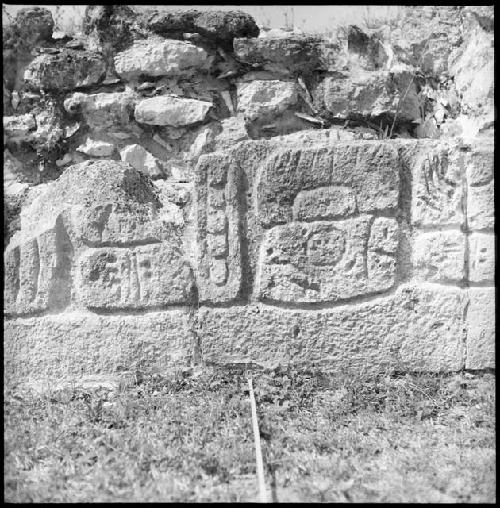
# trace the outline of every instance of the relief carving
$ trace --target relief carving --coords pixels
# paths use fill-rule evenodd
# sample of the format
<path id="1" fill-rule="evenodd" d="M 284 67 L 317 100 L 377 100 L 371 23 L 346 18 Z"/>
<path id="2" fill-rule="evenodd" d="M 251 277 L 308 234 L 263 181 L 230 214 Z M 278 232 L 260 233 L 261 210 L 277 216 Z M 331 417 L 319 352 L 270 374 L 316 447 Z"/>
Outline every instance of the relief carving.
<path id="1" fill-rule="evenodd" d="M 261 255 L 258 280 L 258 297 L 263 300 L 297 303 L 330 302 L 340 301 L 389 289 L 395 284 L 396 262 L 395 256 L 398 243 L 398 224 L 394 218 L 382 218 L 374 219 L 367 214 L 360 217 L 332 222 L 317 221 L 311 223 L 295 222 L 282 226 L 276 226 L 266 232 L 261 248 Z"/>

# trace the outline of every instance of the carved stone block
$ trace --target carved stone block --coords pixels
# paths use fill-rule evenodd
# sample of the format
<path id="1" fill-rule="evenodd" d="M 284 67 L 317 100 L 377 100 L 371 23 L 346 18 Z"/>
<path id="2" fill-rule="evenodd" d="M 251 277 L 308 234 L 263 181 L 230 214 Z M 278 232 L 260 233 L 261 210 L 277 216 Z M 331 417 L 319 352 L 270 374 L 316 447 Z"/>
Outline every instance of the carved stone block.
<path id="1" fill-rule="evenodd" d="M 7 249 L 5 264 L 6 268 L 5 279 L 6 313 L 21 314 L 50 310 L 60 310 L 69 304 L 71 297 L 71 268 L 73 253 L 73 247 L 61 218 L 59 216 L 54 226 L 33 238 L 23 241 L 18 245 L 12 245 Z"/>
<path id="2" fill-rule="evenodd" d="M 413 261 L 415 275 L 418 279 L 425 280 L 432 282 L 451 282 L 455 283 L 463 281 L 466 275 L 465 268 L 465 246 L 466 242 L 465 235 L 461 232 L 457 230 L 455 231 L 444 231 L 420 233 L 414 240 Z"/>
<path id="3" fill-rule="evenodd" d="M 195 193 L 197 221 L 197 243 L 198 257 L 197 281 L 200 302 L 226 302 L 240 297 L 242 270 L 240 225 L 241 217 L 240 211 L 239 176 L 238 169 L 228 163 L 227 159 L 209 155 L 202 157 L 197 167 Z"/>
<path id="4" fill-rule="evenodd" d="M 469 280 L 476 283 L 489 282 L 494 285 L 495 271 L 495 235 L 493 234 L 475 232 L 470 235 L 469 242 Z"/>
<path id="5" fill-rule="evenodd" d="M 396 265 L 395 252 L 397 247 L 398 227 L 396 220 L 392 218 L 379 218 L 374 221 L 372 217 L 365 215 L 358 218 L 332 222 L 294 223 L 274 227 L 266 233 L 261 249 L 258 283 L 259 299 L 296 303 L 333 302 L 384 291 L 392 287 L 395 283 Z"/>
<path id="6" fill-rule="evenodd" d="M 79 277 L 77 290 L 79 301 L 89 308 L 110 309 L 159 307 L 171 304 L 187 304 L 192 303 L 193 279 L 190 267 L 182 256 L 179 248 L 166 243 L 128 248 L 100 248 L 87 250 L 78 261 Z"/>
<path id="7" fill-rule="evenodd" d="M 256 212 L 262 227 L 267 228 L 293 220 L 312 220 L 341 218 L 356 212 L 362 213 L 393 210 L 397 209 L 399 194 L 399 169 L 400 163 L 397 150 L 389 144 L 354 143 L 321 146 L 311 146 L 298 149 L 286 147 L 271 153 L 259 171 L 257 185 Z"/>
<path id="8" fill-rule="evenodd" d="M 450 147 L 446 145 L 439 145 L 432 147 L 427 147 L 420 152 L 413 164 L 412 210 L 411 214 L 413 226 L 461 226 L 464 221 L 464 187 L 463 182 L 465 174 L 465 167 L 464 156 L 457 147 Z"/>

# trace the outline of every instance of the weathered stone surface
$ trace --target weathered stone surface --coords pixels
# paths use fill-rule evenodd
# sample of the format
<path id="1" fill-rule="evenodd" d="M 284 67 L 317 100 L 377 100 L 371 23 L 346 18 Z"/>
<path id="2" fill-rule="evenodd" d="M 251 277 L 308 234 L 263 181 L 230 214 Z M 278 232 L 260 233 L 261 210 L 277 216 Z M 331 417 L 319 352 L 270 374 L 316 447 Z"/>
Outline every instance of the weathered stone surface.
<path id="1" fill-rule="evenodd" d="M 209 361 L 244 360 L 315 363 L 334 369 L 458 370 L 492 365 L 494 326 L 490 318 L 495 266 L 493 146 L 484 141 L 493 134 L 493 8 L 428 8 L 412 29 L 410 19 L 391 31 L 388 26 L 364 32 L 356 28 L 324 40 L 285 30 L 252 40 L 259 30 L 247 14 L 193 11 L 137 14 L 128 6 L 88 6 L 84 24 L 85 39 L 70 41 L 59 34 L 51 38 L 53 22 L 47 10 L 26 10 L 4 34 L 5 138 L 8 148 L 4 173 L 6 204 L 5 306 L 9 332 L 7 360 L 12 375 L 69 375 L 106 374 L 164 353 L 172 342 L 169 334 L 157 350 L 164 322 Z M 157 310 L 177 305 L 197 308 L 190 316 Z M 119 157 L 124 161 L 90 161 L 65 169 L 70 162 L 91 157 Z M 376 139 L 395 117 L 395 136 L 408 139 Z M 35 340 L 56 353 L 52 365 Z M 60 179 L 42 188 L 41 184 L 64 170 Z M 126 365 L 114 365 L 107 358 L 122 356 Z M 462 137 L 460 144 L 443 140 L 448 136 Z M 413 140 L 414 135 L 441 139 Z"/>
<path id="2" fill-rule="evenodd" d="M 215 40 L 230 41 L 236 37 L 257 37 L 259 34 L 259 29 L 254 20 L 248 13 L 241 11 L 201 11 L 194 21 L 194 25 L 195 31 L 208 38 Z"/>
<path id="3" fill-rule="evenodd" d="M 4 134 L 8 140 L 15 141 L 25 140 L 30 137 L 29 133 L 36 130 L 36 124 L 34 116 L 31 114 L 23 114 L 25 115 L 13 116 L 3 116 L 3 124 Z"/>
<path id="4" fill-rule="evenodd" d="M 193 99 L 181 98 L 170 95 L 165 95 L 143 100 L 135 107 L 135 117 L 138 122 L 153 125 L 167 125 L 176 127 L 189 125 L 203 121 L 210 108 L 212 107 L 212 103 Z"/>
<path id="5" fill-rule="evenodd" d="M 211 151 L 213 144 L 215 135 L 214 130 L 211 126 L 203 127 L 197 134 L 189 150 L 189 157 L 194 159 L 198 158 L 202 154 Z"/>
<path id="6" fill-rule="evenodd" d="M 59 111 L 54 108 L 40 111 L 36 116 L 36 120 L 37 128 L 33 135 L 33 140 L 35 141 L 35 145 L 45 151 L 49 150 L 56 149 L 60 141 L 64 135 L 64 131 L 61 124 L 61 116 Z"/>
<path id="7" fill-rule="evenodd" d="M 493 106 L 494 86 L 494 57 L 493 34 L 480 29 L 476 29 L 473 33 L 470 39 L 463 46 L 462 51 L 457 54 L 452 55 L 449 62 L 450 68 L 450 73 L 454 78 L 455 85 L 457 90 L 461 95 L 463 105 L 478 111 L 485 107 L 490 108 Z"/>
<path id="8" fill-rule="evenodd" d="M 88 5 L 86 8 L 82 25 L 83 32 L 91 42 L 95 46 L 101 49 L 106 48 L 111 48 L 117 52 L 127 47 L 132 43 L 134 35 L 134 23 L 137 16 L 133 9 L 126 5 Z"/>
<path id="9" fill-rule="evenodd" d="M 129 164 L 113 161 L 88 162 L 69 167 L 57 181 L 50 184 L 21 213 L 21 230 L 11 241 L 6 251 L 8 300 L 5 310 L 11 314 L 23 314 L 41 311 L 58 311 L 74 302 L 94 308 L 150 308 L 169 304 L 190 302 L 193 294 L 193 275 L 185 257 L 182 236 L 183 219 L 172 215 L 173 204 L 161 203 L 159 191 L 147 176 L 132 168 Z"/>
<path id="10" fill-rule="evenodd" d="M 347 40 L 347 50 L 352 55 L 356 55 L 362 64 L 363 68 L 372 70 L 386 67 L 390 57 L 389 53 L 386 49 L 381 34 L 376 32 L 368 34 L 363 31 L 356 25 L 351 25 L 348 27 Z"/>
<path id="11" fill-rule="evenodd" d="M 277 116 L 296 104 L 298 100 L 298 92 L 296 83 L 276 80 L 260 80 L 247 83 L 246 82 L 238 83 L 237 88 L 238 111 L 243 113 L 246 118 L 251 121 L 262 120 L 268 120 Z"/>
<path id="12" fill-rule="evenodd" d="M 249 139 L 248 133 L 246 129 L 244 119 L 240 116 L 225 118 L 221 122 L 221 132 L 214 138 L 215 150 L 223 150 L 232 148 L 237 143 Z"/>
<path id="13" fill-rule="evenodd" d="M 395 284 L 396 261 L 394 255 L 398 245 L 397 230 L 397 221 L 387 218 L 385 222 L 385 235 L 379 219 L 371 232 L 371 217 L 362 216 L 357 219 L 331 222 L 297 223 L 275 227 L 268 231 L 263 241 L 260 259 L 260 266 L 258 294 L 262 300 L 296 303 L 339 301 L 390 289 Z"/>
<path id="14" fill-rule="evenodd" d="M 489 288 L 472 288 L 468 289 L 469 301 L 466 324 L 467 328 L 467 348 L 466 369 L 478 369 L 495 368 L 495 325 L 496 321 L 495 302 L 495 287 Z"/>
<path id="15" fill-rule="evenodd" d="M 145 13 L 142 17 L 142 24 L 150 30 L 161 35 L 167 36 L 171 34 L 192 33 L 197 33 L 211 40 L 222 42 L 230 42 L 236 37 L 257 37 L 259 34 L 259 29 L 254 20 L 248 13 L 241 11 L 196 11 L 196 10 L 161 12 L 152 10 Z"/>
<path id="16" fill-rule="evenodd" d="M 203 335 L 202 344 L 204 361 L 222 364 L 229 362 L 252 361 L 265 365 L 290 364 L 309 366 L 315 365 L 338 372 L 380 371 L 387 367 L 405 371 L 441 371 L 460 370 L 464 364 L 464 330 L 463 315 L 466 298 L 461 289 L 447 287 L 401 286 L 394 295 L 379 297 L 375 301 L 316 311 L 290 310 L 262 305 L 236 306 L 228 309 L 200 308 L 199 329 Z"/>
<path id="17" fill-rule="evenodd" d="M 493 145 L 489 143 L 483 143 L 473 149 L 467 161 L 467 221 L 469 229 L 475 230 L 484 229 L 492 229 L 494 225 L 494 162 Z"/>
<path id="18" fill-rule="evenodd" d="M 314 107 L 325 115 L 335 118 L 378 117 L 382 115 L 397 115 L 398 121 L 410 122 L 420 118 L 419 100 L 416 86 L 413 82 L 413 74 L 408 71 L 395 72 L 383 71 L 370 71 L 359 70 L 348 73 L 341 73 L 337 72 L 335 76 L 326 76 L 312 92 Z"/>
<path id="19" fill-rule="evenodd" d="M 164 176 L 164 172 L 160 161 L 140 145 L 136 144 L 128 145 L 120 151 L 120 156 L 123 162 L 129 163 L 134 168 L 148 175 L 152 178 Z"/>
<path id="20" fill-rule="evenodd" d="M 495 250 L 495 234 L 491 233 L 483 233 L 473 232 L 469 238 L 469 281 L 478 283 L 487 282 L 494 284 L 496 255 Z"/>
<path id="21" fill-rule="evenodd" d="M 468 227 L 473 230 L 488 229 L 493 229 L 495 222 L 494 189 L 494 182 L 492 179 L 490 182 L 484 185 L 476 186 L 471 186 L 468 188 L 467 199 L 467 215 Z"/>
<path id="22" fill-rule="evenodd" d="M 279 70 L 291 71 L 295 73 L 304 74 L 317 68 L 321 68 L 321 39 L 313 36 L 291 36 L 288 38 L 279 37 L 275 38 L 268 37 L 264 38 L 238 38 L 233 41 L 233 45 L 236 57 L 241 61 L 253 64 L 260 64 L 266 69 L 274 71 Z"/>
<path id="23" fill-rule="evenodd" d="M 466 237 L 460 230 L 448 231 L 429 232 L 417 234 L 414 240 L 413 253 L 414 274 L 420 279 L 424 279 L 433 282 L 452 282 L 457 283 L 463 281 L 466 275 L 465 270 L 465 247 Z"/>
<path id="24" fill-rule="evenodd" d="M 122 77 L 128 79 L 137 78 L 142 75 L 151 76 L 172 76 L 187 75 L 206 70 L 210 67 L 212 59 L 208 55 L 205 50 L 188 42 L 170 39 L 164 40 L 149 39 L 135 42 L 132 47 L 116 55 L 114 59 L 116 71 Z"/>
<path id="25" fill-rule="evenodd" d="M 104 77 L 106 71 L 104 62 L 101 55 L 95 52 L 64 49 L 57 53 L 51 54 L 43 54 L 36 57 L 29 65 L 26 69 L 24 76 L 25 81 L 29 88 L 47 90 L 69 90 L 79 87 L 88 86 L 100 82 Z"/>
<path id="26" fill-rule="evenodd" d="M 293 219 L 300 221 L 329 220 L 343 218 L 353 214 L 356 209 L 356 199 L 353 191 L 350 187 L 335 186 L 330 187 L 318 188 L 311 190 L 307 190 L 299 192 L 295 199 L 293 209 Z"/>
<path id="27" fill-rule="evenodd" d="M 196 234 L 197 246 L 197 279 L 200 302 L 224 302 L 234 300 L 241 296 L 242 271 L 241 248 L 239 190 L 241 185 L 239 173 L 230 167 L 228 158 L 221 164 L 220 158 L 210 155 L 201 156 L 196 169 L 195 194 L 197 230 Z"/>
<path id="28" fill-rule="evenodd" d="M 269 227 L 276 224 L 282 224 L 292 219 L 294 202 L 299 192 L 311 189 L 308 199 L 313 199 L 313 189 L 320 188 L 314 192 L 320 200 L 324 195 L 326 187 L 342 186 L 351 189 L 356 201 L 356 211 L 360 213 L 396 209 L 398 205 L 399 189 L 399 158 L 397 150 L 389 144 L 363 142 L 351 143 L 341 142 L 333 146 L 313 146 L 302 149 L 292 148 L 279 149 L 265 160 L 259 172 L 257 187 L 257 210 L 260 222 L 263 227 Z"/>
<path id="29" fill-rule="evenodd" d="M 79 260 L 78 300 L 88 308 L 111 309 L 128 309 L 165 306 L 171 304 L 187 304 L 191 302 L 193 294 L 193 279 L 190 267 L 182 255 L 181 245 L 173 242 L 125 248 L 109 248 L 91 249 L 85 252 Z"/>
<path id="30" fill-rule="evenodd" d="M 115 150 L 115 145 L 101 140 L 94 140 L 87 138 L 86 142 L 75 149 L 85 154 L 94 157 L 107 157 L 112 155 Z"/>
<path id="31" fill-rule="evenodd" d="M 47 9 L 39 7 L 28 7 L 19 10 L 15 17 L 11 28 L 17 43 L 27 48 L 31 48 L 37 43 L 50 40 L 53 32 L 54 22 L 51 12 Z M 12 44 L 13 41 L 6 41 L 4 36 L 4 49 L 6 42 Z"/>
<path id="32" fill-rule="evenodd" d="M 103 243 L 119 245 L 132 242 L 157 241 L 166 237 L 171 231 L 162 232 L 162 221 L 158 211 L 161 207 L 157 191 L 147 176 L 140 173 L 127 164 L 117 161 L 101 160 L 103 161 L 88 161 L 69 167 L 58 180 L 54 182 L 21 213 L 22 234 L 24 238 L 36 237 L 38 231 L 46 224 L 52 224 L 62 214 L 68 226 L 72 241 L 97 248 Z"/>
<path id="33" fill-rule="evenodd" d="M 10 313 L 22 314 L 48 310 L 60 310 L 69 304 L 71 293 L 71 265 L 73 253 L 73 248 L 62 220 L 57 219 L 54 226 L 40 233 L 37 237 L 23 241 L 14 237 L 6 251 L 6 271 L 5 276 L 6 293 L 5 312 Z"/>
<path id="34" fill-rule="evenodd" d="M 82 114 L 85 121 L 90 128 L 97 131 L 103 130 L 107 130 L 114 127 L 127 127 L 130 123 L 130 114 L 133 110 L 136 99 L 136 95 L 132 91 L 128 90 L 124 92 L 90 94 L 74 93 L 64 101 L 64 107 L 67 112 Z"/>
<path id="35" fill-rule="evenodd" d="M 462 226 L 464 221 L 464 186 L 465 168 L 464 155 L 460 151 L 458 146 L 442 144 L 429 145 L 425 144 L 419 150 L 412 163 L 412 209 L 411 216 L 412 224 L 416 226 Z"/>
<path id="36" fill-rule="evenodd" d="M 8 320 L 4 322 L 4 378 L 6 383 L 36 381 L 43 378 L 54 381 L 64 379 L 80 379 L 97 374 L 116 374 L 125 372 L 164 373 L 186 365 L 192 354 L 192 339 L 189 329 L 188 312 L 181 310 L 171 310 L 162 312 L 152 312 L 142 315 L 101 315 L 80 312 L 59 314 L 44 317 Z"/>

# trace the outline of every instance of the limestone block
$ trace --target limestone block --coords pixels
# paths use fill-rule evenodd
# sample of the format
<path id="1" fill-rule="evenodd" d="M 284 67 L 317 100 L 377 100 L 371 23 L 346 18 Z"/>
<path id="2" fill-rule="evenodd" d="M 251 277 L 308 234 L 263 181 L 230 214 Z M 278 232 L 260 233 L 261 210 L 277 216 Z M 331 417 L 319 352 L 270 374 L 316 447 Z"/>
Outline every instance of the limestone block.
<path id="1" fill-rule="evenodd" d="M 267 80 L 259 80 L 247 83 L 241 82 L 237 84 L 237 91 L 238 111 L 243 113 L 246 118 L 251 121 L 271 119 L 293 106 L 298 102 L 298 91 L 296 83 L 291 81 Z"/>
<path id="2" fill-rule="evenodd" d="M 444 231 L 420 233 L 414 238 L 413 257 L 414 274 L 419 279 L 424 279 L 433 282 L 452 282 L 457 283 L 465 280 L 465 235 L 461 232 L 457 230 L 455 231 Z"/>
<path id="3" fill-rule="evenodd" d="M 120 152 L 120 156 L 123 162 L 129 163 L 134 168 L 148 175 L 152 178 L 155 178 L 163 176 L 163 169 L 160 161 L 140 145 L 136 144 L 125 146 Z"/>
<path id="4" fill-rule="evenodd" d="M 80 381 L 88 376 L 107 375 L 139 371 L 145 374 L 156 372 L 164 374 L 186 365 L 192 354 L 193 340 L 189 330 L 188 312 L 181 310 L 169 310 L 161 312 L 150 312 L 146 314 L 118 315 L 99 315 L 92 313 L 77 312 L 9 320 L 4 322 L 4 374 L 7 383 L 25 382 L 29 380 L 35 382 L 44 379 L 54 382 L 65 379 L 69 381 Z"/>
<path id="5" fill-rule="evenodd" d="M 225 118 L 221 122 L 221 132 L 214 139 L 215 150 L 224 150 L 232 148 L 237 143 L 241 141 L 248 140 L 249 136 L 245 126 L 244 119 L 240 116 Z"/>
<path id="6" fill-rule="evenodd" d="M 489 108 L 493 107 L 494 83 L 494 57 L 493 34 L 482 30 L 476 30 L 464 45 L 459 55 L 452 54 L 450 61 L 450 73 L 454 78 L 455 85 L 457 90 L 461 95 L 463 104 L 471 108 L 478 109 L 485 105 Z"/>
<path id="7" fill-rule="evenodd" d="M 54 226 L 41 233 L 37 237 L 24 241 L 16 237 L 7 248 L 5 258 L 5 282 L 6 292 L 5 311 L 10 314 L 23 314 L 48 310 L 60 310 L 69 304 L 71 296 L 71 266 L 73 255 L 73 247 L 62 220 L 58 218 Z"/>
<path id="8" fill-rule="evenodd" d="M 239 190 L 240 186 L 240 175 L 236 168 L 229 164 L 229 158 L 224 155 L 224 160 L 221 165 L 220 156 L 202 155 L 196 168 L 195 194 L 197 253 L 197 279 L 200 302 L 225 302 L 233 300 L 240 296 L 242 277 L 242 268 L 241 251 Z"/>
<path id="9" fill-rule="evenodd" d="M 262 304 L 224 308 L 202 308 L 198 319 L 203 335 L 202 347 L 204 360 L 217 363 L 253 361 L 262 365 L 291 364 L 309 366 L 313 365 L 336 372 L 379 372 L 387 367 L 405 371 L 434 371 L 438 372 L 459 370 L 464 367 L 465 343 L 463 315 L 466 301 L 463 290 L 444 286 L 440 288 L 403 285 L 392 295 L 375 297 L 372 301 L 332 307 L 319 310 L 289 309 Z"/>
<path id="10" fill-rule="evenodd" d="M 21 230 L 24 238 L 36 237 L 45 224 L 52 224 L 59 215 L 64 215 L 72 242 L 82 246 L 118 245 L 159 241 L 172 234 L 171 229 L 163 227 L 160 202 L 157 190 L 147 175 L 142 174 L 127 164 L 119 161 L 99 160 L 80 163 L 69 167 L 57 181 L 53 182 L 27 207 L 21 211 Z"/>
<path id="11" fill-rule="evenodd" d="M 467 349 L 466 368 L 471 369 L 476 369 L 495 368 L 495 324 L 496 320 L 495 303 L 495 287 L 489 288 L 471 288 L 468 290 L 469 298 L 469 305 L 467 311 Z"/>
<path id="12" fill-rule="evenodd" d="M 283 226 L 277 226 L 268 231 L 262 243 L 259 271 L 259 298 L 266 301 L 280 301 L 294 303 L 327 302 L 335 302 L 390 289 L 395 284 L 396 261 L 394 255 L 397 245 L 398 224 L 393 218 L 377 219 L 372 228 L 372 219 L 367 215 L 354 219 L 330 222 L 294 223 Z"/>
<path id="13" fill-rule="evenodd" d="M 82 114 L 85 121 L 90 128 L 97 131 L 109 129 L 116 126 L 127 127 L 130 123 L 129 113 L 132 111 L 136 100 L 135 94 L 132 91 L 128 90 L 124 92 L 88 94 L 78 92 L 74 93 L 64 101 L 64 109 L 70 113 L 78 113 Z"/>
<path id="14" fill-rule="evenodd" d="M 101 54 L 95 52 L 67 49 L 63 49 L 56 53 L 46 54 L 42 54 L 36 57 L 29 65 L 26 69 L 24 76 L 24 80 L 29 87 L 34 89 L 51 90 L 71 90 L 77 87 L 88 86 L 100 82 L 104 77 L 106 71 L 105 64 Z"/>
<path id="15" fill-rule="evenodd" d="M 234 37 L 257 37 L 259 34 L 259 29 L 254 20 L 248 13 L 241 11 L 198 11 L 190 9 L 189 10 L 169 11 L 154 11 L 145 13 L 142 20 L 142 24 L 150 30 L 163 36 L 170 34 L 181 33 L 197 33 L 208 39 L 220 42 L 231 42 Z"/>
<path id="16" fill-rule="evenodd" d="M 32 136 L 29 133 L 36 130 L 36 124 L 34 116 L 31 114 L 24 114 L 26 115 L 12 116 L 3 116 L 3 125 L 4 133 L 8 140 L 26 140 Z"/>
<path id="17" fill-rule="evenodd" d="M 193 142 L 190 148 L 189 152 L 189 156 L 193 158 L 197 158 L 203 153 L 210 151 L 213 142 L 214 136 L 214 130 L 210 127 L 203 127 L 199 132 Z"/>
<path id="18" fill-rule="evenodd" d="M 125 163 L 114 161 L 88 162 L 68 168 L 58 180 L 49 184 L 21 213 L 21 231 L 11 241 L 7 249 L 6 262 L 7 312 L 14 314 L 63 309 L 69 302 L 74 288 L 72 273 L 76 259 L 87 255 L 90 274 L 77 289 L 82 292 L 89 306 L 109 305 L 116 308 L 135 308 L 190 301 L 192 290 L 192 275 L 189 267 L 183 258 L 182 235 L 184 220 L 178 206 L 160 201 L 160 193 L 149 178 Z M 109 273 L 119 273 L 120 284 L 107 288 Z M 103 248 L 107 256 L 94 257 L 85 253 L 90 248 Z M 116 259 L 106 271 L 107 258 Z M 99 267 L 104 264 L 104 275 L 100 276 Z M 172 207 L 178 214 L 172 214 Z"/>
<path id="19" fill-rule="evenodd" d="M 206 70 L 211 66 L 211 60 L 205 50 L 188 42 L 171 39 L 148 39 L 136 41 L 130 48 L 117 54 L 114 59 L 116 71 L 120 76 L 126 79 L 132 79 L 137 78 L 141 75 L 154 76 L 172 76 L 187 75 Z"/>
<path id="20" fill-rule="evenodd" d="M 135 117 L 138 122 L 153 125 L 167 125 L 176 127 L 194 124 L 203 121 L 213 103 L 200 100 L 181 98 L 171 95 L 165 95 L 142 100 L 135 108 Z"/>
<path id="21" fill-rule="evenodd" d="M 300 191 L 294 201 L 293 216 L 293 220 L 306 221 L 336 219 L 352 215 L 356 209 L 356 198 L 351 188 L 339 186 L 318 188 L 311 190 Z"/>
<path id="22" fill-rule="evenodd" d="M 19 284 L 20 248 L 18 246 L 8 249 L 4 253 L 4 308 L 7 313 L 10 310 L 15 310 L 17 297 L 19 290 Z"/>
<path id="23" fill-rule="evenodd" d="M 468 226 L 470 230 L 487 229 L 492 229 L 494 226 L 494 162 L 493 143 L 483 143 L 473 149 L 467 161 L 467 216 Z"/>
<path id="24" fill-rule="evenodd" d="M 304 73 L 308 70 L 312 70 L 317 68 L 321 68 L 321 38 L 312 36 L 299 36 L 295 35 L 286 38 L 280 37 L 252 38 L 236 38 L 233 42 L 234 51 L 238 60 L 251 64 L 256 63 L 263 65 L 266 70 L 284 70 L 294 72 L 300 71 Z"/>
<path id="25" fill-rule="evenodd" d="M 113 309 L 158 307 L 174 304 L 189 304 L 192 298 L 193 280 L 190 267 L 183 258 L 178 244 L 161 243 L 130 248 L 109 248 L 91 249 L 85 252 L 78 261 L 79 278 L 78 285 L 78 300 L 88 308 Z"/>
<path id="26" fill-rule="evenodd" d="M 57 145 L 64 135 L 64 131 L 61 125 L 61 120 L 58 113 L 57 115 L 53 110 L 42 111 L 36 115 L 36 122 L 37 128 L 32 138 L 36 141 L 38 146 L 42 145 L 45 149 L 49 148 L 52 149 Z"/>
<path id="27" fill-rule="evenodd" d="M 99 140 L 92 140 L 91 138 L 87 138 L 86 142 L 76 148 L 76 150 L 90 156 L 97 157 L 108 157 L 112 155 L 115 150 L 115 146 L 114 144 Z"/>
<path id="28" fill-rule="evenodd" d="M 412 209 L 411 216 L 412 224 L 416 226 L 462 226 L 464 221 L 464 189 L 463 182 L 465 174 L 465 166 L 464 157 L 457 147 L 438 144 L 432 145 L 423 145 L 421 150 L 412 163 Z"/>
<path id="29" fill-rule="evenodd" d="M 338 72 L 333 76 L 327 76 L 312 90 L 313 104 L 317 110 L 324 111 L 337 118 L 348 118 L 357 116 L 372 117 L 377 117 L 381 115 L 393 115 L 397 113 L 399 121 L 412 121 L 420 118 L 418 92 L 411 72 L 402 70 L 397 72 L 381 71 L 367 71 L 359 70 L 348 74 Z M 405 97 L 400 102 L 399 97 Z"/>
<path id="30" fill-rule="evenodd" d="M 53 32 L 54 22 L 52 14 L 48 9 L 37 7 L 28 7 L 18 11 L 14 20 L 15 27 L 18 35 L 22 42 L 28 46 L 31 46 L 40 41 L 50 40 Z"/>
<path id="31" fill-rule="evenodd" d="M 394 210 L 398 207 L 399 191 L 399 157 L 396 148 L 387 143 L 357 142 L 340 142 L 334 145 L 308 146 L 304 148 L 289 147 L 284 144 L 283 148 L 278 148 L 263 162 L 258 174 L 256 188 L 257 192 L 256 209 L 260 224 L 264 227 L 285 223 L 293 219 L 293 206 L 301 208 L 304 198 L 298 194 L 307 190 L 307 200 L 312 203 L 314 196 L 320 202 L 336 194 L 344 193 L 344 204 L 337 203 L 318 207 L 315 213 L 328 213 L 328 206 L 335 213 L 335 206 L 348 212 L 353 208 L 352 199 L 355 199 L 357 212 L 364 213 L 378 211 Z M 298 203 L 294 205 L 296 198 Z"/>
<path id="32" fill-rule="evenodd" d="M 495 234 L 489 233 L 481 233 L 475 232 L 470 235 L 469 240 L 469 280 L 472 282 L 490 282 L 494 285 L 496 255 L 495 257 Z"/>
<path id="33" fill-rule="evenodd" d="M 398 247 L 399 239 L 399 230 L 398 223 L 393 218 L 383 217 L 378 217 L 374 219 L 371 227 L 370 238 L 368 244 L 368 248 L 371 250 L 378 251 L 391 254 L 395 253 Z"/>
<path id="34" fill-rule="evenodd" d="M 495 224 L 494 189 L 494 182 L 492 179 L 489 183 L 479 186 L 470 186 L 468 190 L 467 199 L 467 217 L 469 229 L 493 229 Z"/>
<path id="35" fill-rule="evenodd" d="M 250 38 L 259 36 L 259 29 L 252 16 L 243 11 L 200 11 L 194 19 L 194 31 L 212 40 L 230 42 L 236 37 L 246 37 Z"/>

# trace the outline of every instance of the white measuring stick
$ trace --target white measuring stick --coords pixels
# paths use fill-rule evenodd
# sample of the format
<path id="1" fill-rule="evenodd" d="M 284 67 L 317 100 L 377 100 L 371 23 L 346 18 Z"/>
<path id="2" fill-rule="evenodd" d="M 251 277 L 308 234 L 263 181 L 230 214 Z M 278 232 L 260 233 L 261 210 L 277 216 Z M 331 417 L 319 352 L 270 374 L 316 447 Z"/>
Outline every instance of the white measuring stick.
<path id="1" fill-rule="evenodd" d="M 252 422 L 254 437 L 256 456 L 256 465 L 258 482 L 259 486 L 260 502 L 268 502 L 265 482 L 263 462 L 261 449 L 260 436 L 257 418 L 256 405 L 252 383 L 252 379 L 248 378 L 249 391 L 250 397 L 252 416 Z"/>

